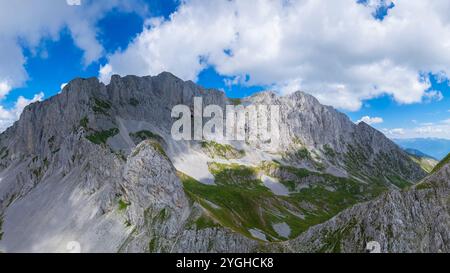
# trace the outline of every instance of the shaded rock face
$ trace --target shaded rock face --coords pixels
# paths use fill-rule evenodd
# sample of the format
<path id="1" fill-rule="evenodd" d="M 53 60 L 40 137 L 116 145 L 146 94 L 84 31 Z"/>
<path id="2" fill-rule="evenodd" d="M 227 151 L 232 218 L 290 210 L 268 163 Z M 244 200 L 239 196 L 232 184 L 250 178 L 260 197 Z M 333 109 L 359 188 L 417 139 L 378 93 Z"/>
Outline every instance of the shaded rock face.
<path id="1" fill-rule="evenodd" d="M 222 227 L 191 228 L 190 224 L 204 208 L 187 196 L 179 179 L 175 162 L 196 144 L 173 141 L 170 136 L 172 107 L 179 104 L 192 105 L 194 97 L 202 96 L 204 105 L 215 104 L 222 106 L 231 103 L 221 91 L 200 88 L 192 82 L 185 82 L 167 72 L 154 77 L 113 76 L 109 85 L 104 85 L 94 78 L 72 80 L 61 93 L 44 101 L 27 106 L 17 122 L 0 135 L 0 219 L 2 219 L 0 251 L 65 252 L 70 241 L 80 242 L 82 252 L 208 252 L 236 252 L 304 250 L 303 244 L 266 244 Z M 261 103 L 280 105 L 280 146 L 274 151 L 264 143 L 243 144 L 247 152 L 258 151 L 258 155 L 268 151 L 278 154 L 284 163 L 347 176 L 351 175 L 370 182 L 370 178 L 396 189 L 395 179 L 414 183 L 424 176 L 424 172 L 400 149 L 376 130 L 365 124 L 354 125 L 346 116 L 327 106 L 323 106 L 312 96 L 299 92 L 281 98 L 270 92 L 264 92 L 241 100 L 244 105 Z M 431 250 L 438 249 L 437 242 L 426 247 Z M 189 175 L 195 176 L 198 171 L 194 169 Z M 307 234 L 297 240 L 303 243 Z M 353 250 L 343 245 L 343 250 Z M 395 251 L 402 248 L 388 248 Z M 392 196 L 393 203 L 398 197 Z M 407 209 L 406 205 L 397 210 Z"/>
<path id="2" fill-rule="evenodd" d="M 407 191 L 392 191 L 372 201 L 352 207 L 323 224 L 313 227 L 297 238 L 285 244 L 287 249 L 302 252 L 366 252 L 367 243 L 374 240 L 380 244 L 381 252 L 431 252 L 436 253 L 450 251 L 450 164 L 428 178 Z"/>

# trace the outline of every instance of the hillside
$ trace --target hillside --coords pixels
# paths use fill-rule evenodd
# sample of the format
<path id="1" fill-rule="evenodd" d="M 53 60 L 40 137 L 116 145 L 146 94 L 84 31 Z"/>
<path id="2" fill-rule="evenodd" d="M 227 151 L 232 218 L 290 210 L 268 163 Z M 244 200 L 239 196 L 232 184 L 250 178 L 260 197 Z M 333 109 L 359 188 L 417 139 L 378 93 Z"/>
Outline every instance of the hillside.
<path id="1" fill-rule="evenodd" d="M 450 251 L 450 209 L 449 205 L 450 183 L 450 165 L 442 161 L 438 170 L 418 184 L 405 191 L 394 191 L 384 194 L 372 201 L 355 206 L 341 213 L 326 223 L 314 227 L 294 240 L 287 243 L 287 248 L 302 252 L 366 252 L 367 242 L 375 241 L 380 244 L 381 252 L 391 252 L 408 253 L 412 252 L 437 253 Z"/>
<path id="2" fill-rule="evenodd" d="M 425 172 L 430 173 L 439 162 L 439 161 L 432 157 L 423 153 L 423 152 L 413 149 L 405 149 L 405 152 L 409 154 L 412 160 L 419 164 Z"/>

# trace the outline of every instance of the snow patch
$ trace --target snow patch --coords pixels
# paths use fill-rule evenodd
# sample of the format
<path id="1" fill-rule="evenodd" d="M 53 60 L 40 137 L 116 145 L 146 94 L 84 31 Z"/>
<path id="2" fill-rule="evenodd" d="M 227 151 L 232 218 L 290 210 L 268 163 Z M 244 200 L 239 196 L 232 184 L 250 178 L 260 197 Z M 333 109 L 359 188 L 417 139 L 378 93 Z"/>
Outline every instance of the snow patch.
<path id="1" fill-rule="evenodd" d="M 289 194 L 289 190 L 281 183 L 276 179 L 262 174 L 261 179 L 265 186 L 271 190 L 274 194 L 282 196 L 288 196 Z"/>
<path id="2" fill-rule="evenodd" d="M 261 239 L 259 240 L 267 241 L 266 235 L 260 230 L 255 228 L 248 230 L 254 238 Z"/>
<path id="3" fill-rule="evenodd" d="M 290 227 L 287 223 L 283 222 L 281 223 L 272 224 L 272 226 L 279 236 L 286 238 L 289 238 L 291 231 Z"/>

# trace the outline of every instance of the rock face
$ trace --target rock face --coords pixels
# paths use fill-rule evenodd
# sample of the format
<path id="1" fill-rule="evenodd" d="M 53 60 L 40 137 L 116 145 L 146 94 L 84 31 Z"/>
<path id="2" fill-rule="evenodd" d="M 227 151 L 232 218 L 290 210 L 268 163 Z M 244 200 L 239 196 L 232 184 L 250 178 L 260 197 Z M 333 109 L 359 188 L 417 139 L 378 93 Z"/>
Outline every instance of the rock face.
<path id="1" fill-rule="evenodd" d="M 318 169 L 316 165 L 328 167 L 335 167 L 347 174 L 351 174 L 366 180 L 377 180 L 395 183 L 399 180 L 410 181 L 416 181 L 424 176 L 424 172 L 418 166 L 409 159 L 407 154 L 381 133 L 363 122 L 356 125 L 343 114 L 328 106 L 321 105 L 315 98 L 302 92 L 297 92 L 287 96 L 279 97 L 275 94 L 270 92 L 265 92 L 246 99 L 249 103 L 256 104 L 280 105 L 280 139 L 282 150 L 287 153 L 287 160 Z M 306 150 L 310 155 L 298 157 L 298 151 Z"/>
<path id="2" fill-rule="evenodd" d="M 126 199 L 125 203 L 130 205 L 127 211 L 130 220 L 129 224 L 135 227 L 134 231 L 127 240 L 126 244 L 122 247 L 121 251 L 133 252 L 156 251 L 172 252 L 174 243 L 182 230 L 191 211 L 181 183 L 176 175 L 174 168 L 166 156 L 160 153 L 154 148 L 153 143 L 147 140 L 140 143 L 128 158 L 127 163 L 124 169 L 124 181 L 120 184 L 123 188 Z"/>
<path id="3" fill-rule="evenodd" d="M 302 252 L 365 252 L 367 243 L 375 241 L 380 244 L 381 252 L 450 252 L 450 209 L 449 205 L 450 187 L 450 165 L 448 165 L 407 191 L 393 191 L 367 203 L 357 205 L 341 213 L 327 222 L 314 227 L 295 239 L 286 243 L 287 249 Z"/>
<path id="4" fill-rule="evenodd" d="M 217 211 L 222 209 L 205 197 L 186 189 L 186 185 L 180 178 L 183 173 L 199 181 L 189 185 L 201 190 L 196 183 L 213 187 L 217 178 L 222 178 L 229 172 L 213 173 L 209 165 L 213 159 L 203 151 L 199 142 L 175 141 L 171 138 L 170 131 L 174 120 L 171 116 L 172 107 L 179 104 L 192 106 L 194 97 L 202 96 L 204 105 L 215 104 L 221 106 L 232 103 L 222 92 L 203 88 L 189 81 L 185 82 L 166 72 L 154 77 L 113 76 L 109 85 L 104 85 L 94 78 L 72 80 L 61 93 L 47 100 L 27 106 L 17 122 L 0 135 L 0 251 L 13 252 L 63 252 L 71 250 L 72 241 L 79 243 L 82 252 L 239 252 L 273 250 L 286 251 L 286 245 L 275 241 L 281 240 L 269 223 L 266 238 L 277 243 L 268 243 L 251 235 L 253 219 L 242 225 L 228 224 L 217 216 Z M 292 194 L 298 193 L 304 187 L 321 186 L 331 195 L 338 187 L 334 183 L 344 178 L 356 183 L 358 199 L 332 208 L 332 213 L 325 207 L 327 217 L 300 224 L 302 230 L 323 221 L 349 204 L 369 198 L 365 193 L 366 185 L 376 185 L 384 190 L 400 188 L 420 180 L 426 174 L 402 150 L 376 130 L 363 123 L 356 125 L 345 116 L 330 107 L 321 105 L 315 98 L 301 92 L 280 98 L 271 92 L 264 92 L 241 100 L 243 105 L 264 103 L 279 105 L 280 145 L 274 150 L 263 142 L 239 141 L 229 142 L 239 153 L 239 158 L 231 161 L 222 158 L 217 161 L 254 167 L 265 161 L 277 160 L 281 164 L 297 168 Z M 250 180 L 253 186 L 244 190 L 260 190 L 295 222 L 309 217 L 308 213 L 319 208 L 315 205 L 294 200 L 290 203 L 260 187 L 258 172 Z M 314 227 L 289 244 L 289 250 L 320 250 L 314 247 L 306 248 L 301 242 L 309 242 L 318 227 Z M 443 237 L 428 245 L 423 250 L 448 250 L 438 242 L 448 243 L 440 230 L 430 235 Z M 393 192 L 388 203 L 402 211 L 410 211 L 410 206 L 394 202 L 406 193 Z M 418 250 L 415 244 L 403 247 L 389 244 L 387 250 Z M 292 172 L 278 172 L 273 169 L 273 176 L 292 177 Z M 433 217 L 431 205 L 429 210 L 420 212 L 420 217 Z M 342 251 L 360 250 L 352 247 L 343 244 Z M 298 175 L 300 168 L 303 172 L 314 172 L 311 176 Z M 401 228 L 391 228 L 394 234 L 403 232 Z M 401 242 L 413 235 L 404 233 Z M 287 223 L 272 223 L 288 227 Z M 242 167 L 237 174 L 242 175 Z"/>

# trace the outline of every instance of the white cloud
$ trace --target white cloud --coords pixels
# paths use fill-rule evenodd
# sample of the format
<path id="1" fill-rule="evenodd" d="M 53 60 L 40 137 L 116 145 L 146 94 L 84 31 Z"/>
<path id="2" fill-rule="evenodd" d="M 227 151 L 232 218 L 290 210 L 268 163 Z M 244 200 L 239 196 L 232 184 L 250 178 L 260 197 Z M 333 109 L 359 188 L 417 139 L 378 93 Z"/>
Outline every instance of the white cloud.
<path id="1" fill-rule="evenodd" d="M 450 139 L 450 119 L 437 122 L 422 123 L 418 126 L 411 128 L 405 128 L 383 129 L 381 130 L 385 135 L 391 138 L 422 138 L 433 137 Z"/>
<path id="2" fill-rule="evenodd" d="M 14 107 L 10 109 L 6 109 L 2 106 L 0 104 L 0 132 L 2 132 L 7 128 L 13 124 L 20 116 L 20 115 L 25 107 L 31 103 L 43 100 L 44 95 L 43 91 L 39 93 L 34 95 L 33 99 L 28 99 L 21 96 L 16 100 Z"/>
<path id="3" fill-rule="evenodd" d="M 81 0 L 66 0 L 67 4 L 73 6 L 77 6 L 81 5 Z"/>
<path id="4" fill-rule="evenodd" d="M 177 11 L 167 20 L 156 18 L 147 21 L 145 30 L 124 50 L 109 56 L 109 64 L 100 71 L 100 78 L 107 83 L 112 73 L 122 74 L 153 75 L 165 70 L 170 71 L 184 79 L 196 80 L 199 73 L 207 66 L 214 66 L 219 73 L 230 78 L 239 77 L 248 85 L 262 85 L 275 88 L 284 93 L 300 89 L 311 93 L 324 103 L 351 110 L 360 109 L 363 100 L 377 97 L 383 94 L 391 95 L 397 102 L 404 104 L 423 102 L 424 97 L 440 98 L 427 91 L 431 85 L 427 73 L 435 73 L 445 78 L 450 71 L 450 2 L 446 0 L 425 1 L 419 0 L 398 0 L 383 21 L 375 20 L 372 14 L 377 5 L 388 5 L 390 1 L 373 0 L 367 5 L 357 4 L 355 0 L 330 1 L 322 0 L 286 0 L 226 1 L 185 0 Z"/>
<path id="5" fill-rule="evenodd" d="M 31 0 L 14 1 L 0 0 L 0 103 L 9 93 L 13 89 L 24 85 L 29 77 L 25 69 L 26 59 L 23 53 L 24 46 L 37 56 L 44 58 L 48 57 L 48 53 L 42 42 L 47 39 L 58 40 L 61 31 L 67 29 L 73 39 L 76 46 L 83 50 L 83 64 L 87 65 L 95 61 L 103 55 L 103 48 L 97 39 L 97 23 L 109 10 L 116 9 L 126 11 L 133 10 L 143 14 L 146 10 L 139 0 L 126 1 L 122 0 L 99 1 L 89 0 L 83 0 L 83 6 L 80 0 L 61 1 L 51 0 L 41 0 L 37 3 Z M 5 129 L 18 119 L 25 105 L 43 98 L 43 92 L 30 99 L 19 97 L 14 107 L 8 110 L 0 104 L 0 132 Z"/>
<path id="6" fill-rule="evenodd" d="M 389 137 L 396 137 L 405 135 L 405 129 L 403 128 L 398 128 L 388 129 L 384 128 L 386 129 L 382 129 L 382 132 L 388 136 Z"/>
<path id="7" fill-rule="evenodd" d="M 441 138 L 450 139 L 450 119 L 446 119 L 433 122 L 424 122 L 420 123 L 416 126 L 411 128 L 397 128 L 391 129 L 385 128 L 381 130 L 387 137 L 394 138 L 430 138 L 428 137 L 437 138 Z M 417 124 L 417 121 L 412 123 Z"/>
<path id="8" fill-rule="evenodd" d="M 364 122 L 370 125 L 372 124 L 376 124 L 383 123 L 383 118 L 379 117 L 375 117 L 365 116 L 363 117 L 355 123 L 357 123 Z"/>
<path id="9" fill-rule="evenodd" d="M 444 129 L 439 126 L 424 126 L 422 127 L 414 128 L 413 131 L 421 135 L 434 135 L 445 132 L 444 131 Z"/>
<path id="10" fill-rule="evenodd" d="M 100 79 L 101 81 L 109 83 L 110 79 L 110 78 L 112 75 L 112 66 L 110 64 L 106 64 L 106 65 L 100 67 L 99 73 L 100 75 Z"/>
<path id="11" fill-rule="evenodd" d="M 0 81 L 0 99 L 5 97 L 9 92 L 11 90 L 11 86 L 6 81 L 2 81 L 1 83 Z"/>
<path id="12" fill-rule="evenodd" d="M 384 128 L 380 131 L 384 133 L 386 137 L 391 138 L 405 138 L 405 135 L 406 133 L 404 128 L 394 128 L 390 129 L 386 128 Z"/>
<path id="13" fill-rule="evenodd" d="M 64 83 L 60 85 L 60 90 L 56 93 L 58 94 L 62 93 L 63 90 L 65 86 L 67 86 L 68 83 Z"/>
<path id="14" fill-rule="evenodd" d="M 442 93 L 443 92 L 441 92 L 437 90 L 430 90 L 426 92 L 425 91 L 424 97 L 424 101 L 427 102 L 437 101 L 441 101 L 444 97 Z"/>
<path id="15" fill-rule="evenodd" d="M 447 124 L 450 125 L 450 119 L 447 119 L 440 122 L 443 124 Z"/>
<path id="16" fill-rule="evenodd" d="M 127 1 L 123 0 L 100 1 L 88 0 L 83 1 L 83 5 L 76 6 L 79 0 L 64 1 L 48 0 L 41 0 L 37 3 L 31 0 L 14 1 L 0 0 L 0 83 L 7 83 L 9 88 L 0 87 L 0 98 L 6 96 L 10 89 L 22 86 L 29 79 L 24 67 L 26 60 L 23 53 L 23 46 L 43 57 L 47 54 L 42 42 L 45 39 L 57 40 L 62 30 L 67 29 L 77 46 L 84 51 L 83 62 L 87 65 L 97 60 L 103 53 L 103 48 L 97 39 L 97 22 L 109 11 L 115 8 L 122 10 L 141 10 L 140 0 Z"/>
<path id="17" fill-rule="evenodd" d="M 420 123 L 421 126 L 433 126 L 434 124 L 434 122 L 423 122 L 425 123 Z"/>
<path id="18" fill-rule="evenodd" d="M 389 7 L 393 1 L 389 0 L 366 0 L 367 4 L 366 5 L 373 8 L 384 7 Z"/>

